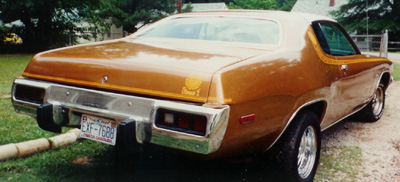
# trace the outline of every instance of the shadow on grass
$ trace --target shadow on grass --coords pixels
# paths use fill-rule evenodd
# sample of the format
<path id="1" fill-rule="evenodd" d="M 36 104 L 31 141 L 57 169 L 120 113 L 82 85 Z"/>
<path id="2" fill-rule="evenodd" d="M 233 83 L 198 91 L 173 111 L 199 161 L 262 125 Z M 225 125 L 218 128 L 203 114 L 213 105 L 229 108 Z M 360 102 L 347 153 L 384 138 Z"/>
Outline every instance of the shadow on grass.
<path id="1" fill-rule="evenodd" d="M 272 164 L 268 161 L 259 161 L 257 160 L 249 162 L 235 162 L 224 160 L 197 161 L 197 160 L 183 158 L 173 154 L 158 153 L 161 150 L 148 151 L 139 153 L 121 152 L 112 147 L 103 155 L 95 158 L 87 163 L 79 164 L 73 164 L 69 166 L 73 172 L 65 178 L 65 181 L 155 181 L 172 181 L 176 182 L 197 181 L 205 181 L 209 182 L 216 181 L 275 181 L 278 177 L 273 165 L 269 166 L 264 164 Z"/>

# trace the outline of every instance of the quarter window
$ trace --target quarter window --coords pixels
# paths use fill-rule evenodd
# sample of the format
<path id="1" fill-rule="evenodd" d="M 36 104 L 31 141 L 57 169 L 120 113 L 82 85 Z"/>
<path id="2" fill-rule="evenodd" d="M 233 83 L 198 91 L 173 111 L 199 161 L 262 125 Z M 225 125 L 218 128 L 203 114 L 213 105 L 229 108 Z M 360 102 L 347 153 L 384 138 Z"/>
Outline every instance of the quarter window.
<path id="1" fill-rule="evenodd" d="M 337 24 L 329 22 L 320 22 L 313 24 L 313 28 L 316 33 L 316 34 L 321 46 L 325 53 L 330 54 L 336 56 L 341 56 L 354 55 L 358 52 L 351 40 L 348 37 L 346 32 L 340 27 Z"/>

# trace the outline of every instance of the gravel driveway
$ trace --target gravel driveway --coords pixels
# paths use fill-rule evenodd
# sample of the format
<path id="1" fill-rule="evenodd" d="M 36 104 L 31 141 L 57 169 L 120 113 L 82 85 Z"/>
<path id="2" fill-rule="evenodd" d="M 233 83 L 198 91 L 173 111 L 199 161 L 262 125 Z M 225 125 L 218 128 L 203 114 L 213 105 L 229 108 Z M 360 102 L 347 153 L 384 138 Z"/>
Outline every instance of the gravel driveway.
<path id="1" fill-rule="evenodd" d="M 368 123 L 349 121 L 344 121 L 322 133 L 322 147 L 345 146 L 354 147 L 358 147 L 362 149 L 363 164 L 360 171 L 357 175 L 357 181 L 363 182 L 380 181 L 391 182 L 400 181 L 400 82 L 393 82 L 386 92 L 386 103 L 383 117 L 377 123 Z M 340 174 L 337 178 L 341 181 L 346 179 L 340 179 Z"/>

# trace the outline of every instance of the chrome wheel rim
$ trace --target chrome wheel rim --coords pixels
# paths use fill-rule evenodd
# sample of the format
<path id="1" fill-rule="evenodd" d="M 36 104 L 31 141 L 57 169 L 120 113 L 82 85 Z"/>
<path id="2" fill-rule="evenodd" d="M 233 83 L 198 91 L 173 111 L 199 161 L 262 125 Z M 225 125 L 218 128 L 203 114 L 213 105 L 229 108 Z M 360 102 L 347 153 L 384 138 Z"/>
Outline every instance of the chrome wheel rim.
<path id="1" fill-rule="evenodd" d="M 308 126 L 303 133 L 300 144 L 299 149 L 297 160 L 297 164 L 299 176 L 303 179 L 305 179 L 310 175 L 315 164 L 317 149 L 317 142 L 315 129 L 311 126 Z"/>
<path id="2" fill-rule="evenodd" d="M 383 103 L 384 93 L 382 87 L 378 87 L 378 88 L 375 93 L 373 97 L 372 102 L 373 113 L 375 116 L 379 116 L 381 113 L 383 109 Z"/>

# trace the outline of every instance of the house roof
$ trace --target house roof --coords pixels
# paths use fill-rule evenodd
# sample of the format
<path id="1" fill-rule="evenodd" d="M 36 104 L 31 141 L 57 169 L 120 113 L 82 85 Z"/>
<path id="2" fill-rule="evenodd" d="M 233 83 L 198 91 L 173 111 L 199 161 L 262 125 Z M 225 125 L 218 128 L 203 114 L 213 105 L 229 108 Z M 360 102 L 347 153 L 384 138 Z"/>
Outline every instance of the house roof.
<path id="1" fill-rule="evenodd" d="M 228 9 L 225 3 L 221 2 L 222 3 L 193 3 L 191 4 L 192 8 L 192 12 L 204 11 L 217 10 L 228 10 Z M 186 3 L 183 8 L 188 5 Z"/>
<path id="2" fill-rule="evenodd" d="M 347 4 L 349 0 L 333 0 L 335 5 L 331 6 L 330 5 L 330 4 L 332 0 L 297 0 L 291 11 L 294 12 L 300 12 L 313 14 L 325 16 L 332 18 L 334 18 L 328 13 L 331 11 L 338 10 L 342 5 Z"/>

